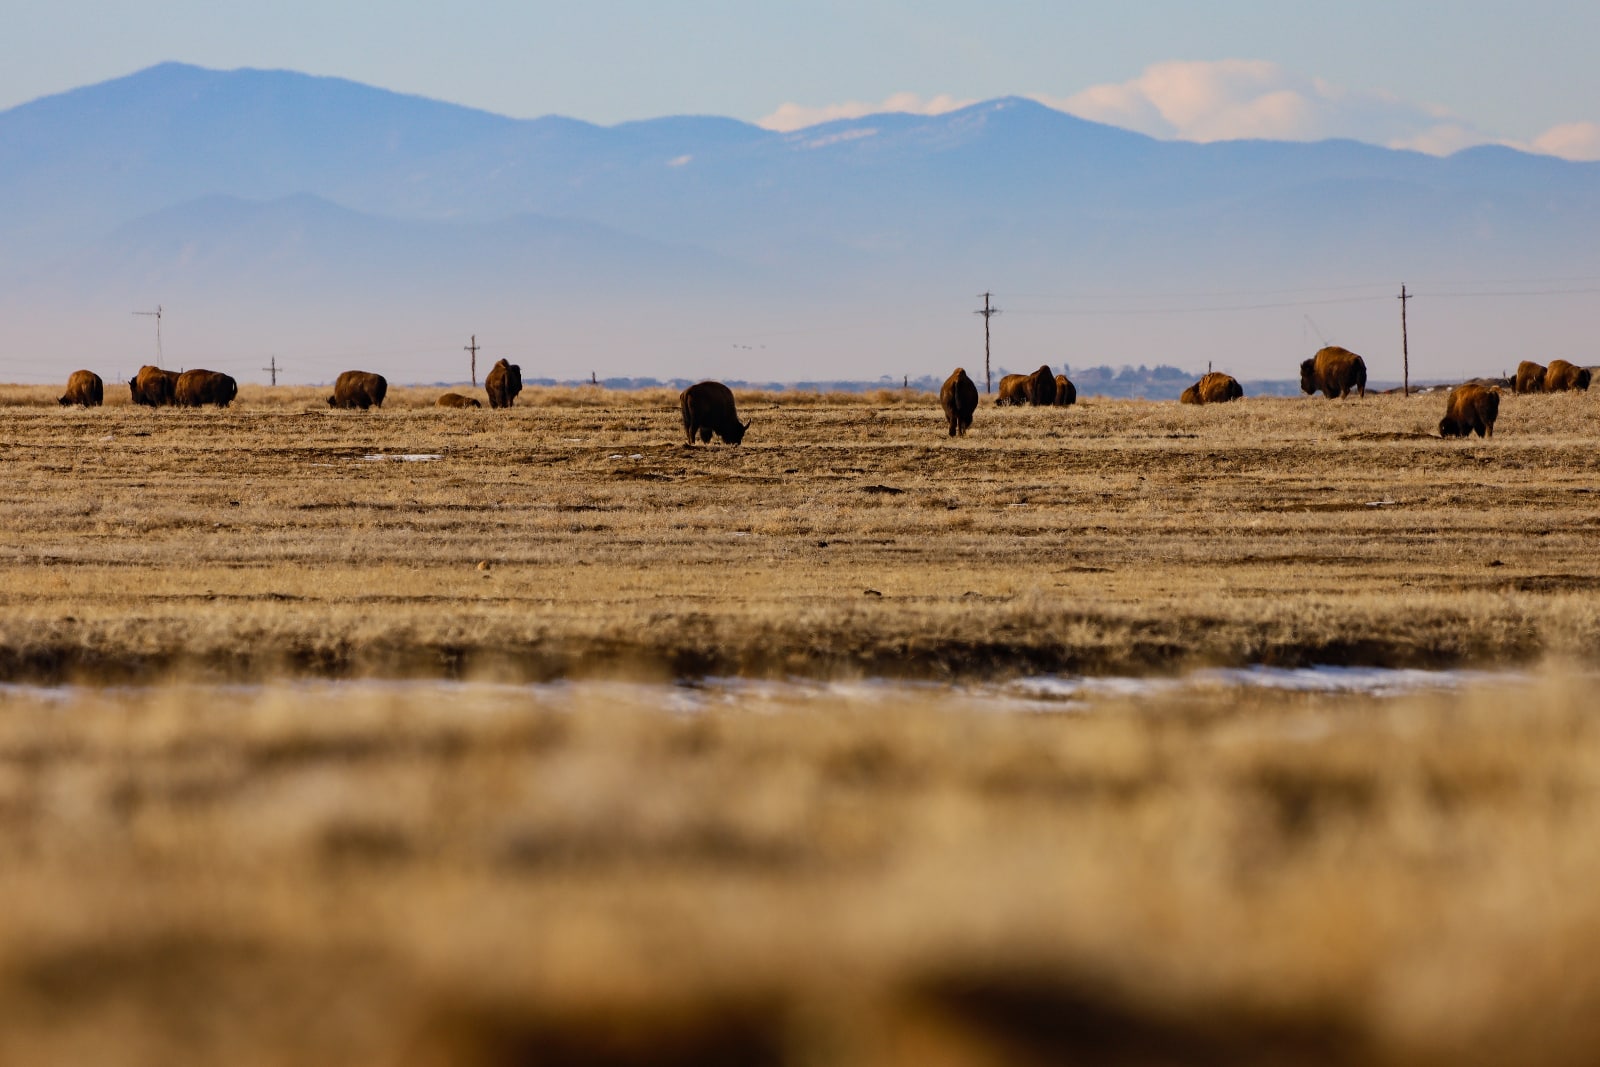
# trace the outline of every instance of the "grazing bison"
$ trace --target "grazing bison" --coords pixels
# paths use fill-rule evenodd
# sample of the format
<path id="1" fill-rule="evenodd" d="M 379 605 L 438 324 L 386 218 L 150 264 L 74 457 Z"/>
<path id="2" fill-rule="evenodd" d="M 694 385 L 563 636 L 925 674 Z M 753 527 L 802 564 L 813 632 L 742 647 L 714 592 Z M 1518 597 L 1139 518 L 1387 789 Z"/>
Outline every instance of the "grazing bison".
<path id="1" fill-rule="evenodd" d="M 87 407 L 101 406 L 103 402 L 103 382 L 99 375 L 87 370 L 77 370 L 70 375 L 64 395 L 59 398 L 58 402 L 61 406 L 80 405 Z"/>
<path id="2" fill-rule="evenodd" d="M 177 378 L 174 391 L 174 401 L 179 407 L 198 407 L 209 403 L 223 408 L 229 406 L 237 394 L 237 385 L 234 378 L 226 374 L 202 369 L 185 370 Z"/>
<path id="3" fill-rule="evenodd" d="M 1327 398 L 1345 398 L 1352 390 L 1364 397 L 1367 375 L 1365 363 L 1361 356 L 1336 345 L 1320 349 L 1312 359 L 1304 360 L 1301 365 L 1301 385 L 1304 393 L 1312 395 L 1320 389 Z"/>
<path id="4" fill-rule="evenodd" d="M 453 392 L 449 392 L 442 395 L 437 399 L 436 406 L 448 408 L 482 408 L 479 400 Z"/>
<path id="5" fill-rule="evenodd" d="M 328 397 L 329 408 L 366 410 L 372 407 L 381 408 L 387 392 L 387 380 L 382 374 L 353 370 L 342 372 L 336 380 L 333 395 Z"/>
<path id="6" fill-rule="evenodd" d="M 1244 397 L 1243 391 L 1240 385 L 1232 376 L 1218 372 L 1209 372 L 1198 381 L 1184 391 L 1180 399 L 1182 403 L 1193 404 L 1209 404 L 1226 402 Z"/>
<path id="7" fill-rule="evenodd" d="M 943 383 L 940 393 L 940 401 L 948 423 L 949 436 L 964 435 L 971 425 L 979 399 L 976 387 L 963 368 L 958 367 Z"/>
<path id="8" fill-rule="evenodd" d="M 1027 394 L 1029 375 L 1010 374 L 1002 377 L 999 384 L 999 391 L 995 401 L 997 406 L 1013 405 L 1022 405 L 1028 403 Z"/>
<path id="9" fill-rule="evenodd" d="M 1546 392 L 1575 391 L 1586 391 L 1590 385 L 1591 374 L 1588 369 L 1578 367 L 1563 359 L 1555 359 L 1547 367 L 1544 386 Z"/>
<path id="10" fill-rule="evenodd" d="M 1065 374 L 1055 376 L 1055 406 L 1070 406 L 1076 403 L 1077 393 L 1075 386 Z"/>
<path id="11" fill-rule="evenodd" d="M 1051 406 L 1056 400 L 1056 378 L 1047 365 L 1028 375 L 1006 375 L 1001 379 L 999 396 L 996 401 L 997 405 L 1016 405 Z"/>
<path id="12" fill-rule="evenodd" d="M 1475 432 L 1481 437 L 1492 437 L 1500 398 L 1500 390 L 1473 383 L 1456 386 L 1448 395 L 1446 413 L 1439 425 L 1440 436 L 1446 438 L 1465 437 Z"/>
<path id="13" fill-rule="evenodd" d="M 132 401 L 136 405 L 155 407 L 173 405 L 176 401 L 176 385 L 179 377 L 178 373 L 160 369 L 151 365 L 145 365 L 140 368 L 135 377 L 128 382 Z"/>
<path id="14" fill-rule="evenodd" d="M 495 409 L 512 407 L 516 397 L 522 390 L 520 366 L 508 363 L 505 359 L 500 359 L 489 372 L 486 378 L 485 385 L 491 408 Z"/>
<path id="15" fill-rule="evenodd" d="M 693 445 L 697 434 L 702 442 L 709 443 L 713 433 L 717 434 L 726 444 L 739 445 L 751 423 L 738 421 L 733 393 L 726 385 L 715 381 L 704 381 L 686 388 L 680 396 L 683 423 L 689 445 Z"/>
<path id="16" fill-rule="evenodd" d="M 1519 363 L 1514 381 L 1513 389 L 1516 394 L 1539 393 L 1545 391 L 1545 381 L 1547 369 L 1544 365 L 1525 360 Z"/>

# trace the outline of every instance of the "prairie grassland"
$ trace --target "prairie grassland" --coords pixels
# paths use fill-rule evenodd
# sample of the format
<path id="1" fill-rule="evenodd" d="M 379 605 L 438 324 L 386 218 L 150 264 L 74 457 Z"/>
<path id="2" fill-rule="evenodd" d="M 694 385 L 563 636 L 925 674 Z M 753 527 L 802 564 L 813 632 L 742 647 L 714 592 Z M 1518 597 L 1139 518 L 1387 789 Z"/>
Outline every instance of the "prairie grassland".
<path id="1" fill-rule="evenodd" d="M 510 412 L 433 409 L 437 389 L 396 389 L 382 412 L 330 412 L 322 390 L 246 387 L 231 410 L 137 410 L 115 384 L 106 409 L 59 409 L 49 388 L 7 388 L 0 518 L 0 677 L 28 680 L 372 675 L 544 679 L 569 676 L 854 675 L 966 678 L 1032 671 L 1145 672 L 1242 663 L 1444 666 L 1600 659 L 1598 401 L 1584 394 L 1505 398 L 1496 438 L 1447 443 L 1432 436 L 1443 398 L 1253 399 L 1215 407 L 1092 399 L 1068 410 L 981 409 L 971 436 L 950 441 L 933 397 L 891 390 L 868 396 L 741 396 L 752 429 L 743 447 L 685 447 L 671 391 L 528 390 Z"/>
<path id="2" fill-rule="evenodd" d="M 1386 701 L 1190 691 L 1063 714 L 994 714 L 959 693 L 719 703 L 691 715 L 662 713 L 658 692 L 590 682 L 547 689 L 428 683 L 0 691 L 0 1062 L 123 1065 L 800 1064 L 983 1067 L 1006 1064 L 1589 1064 L 1600 1043 L 1600 729 L 1589 680 L 1552 676 L 1528 687 Z"/>
<path id="3" fill-rule="evenodd" d="M 433 410 L 434 390 L 398 390 L 383 412 L 329 412 L 319 391 L 247 389 L 229 411 L 59 410 L 44 390 L 12 389 L 0 456 L 0 680 L 90 683 L 68 688 L 0 687 L 0 1062 L 127 1064 L 941 1064 L 1582 1064 L 1600 1047 L 1600 723 L 1590 706 L 1597 647 L 1594 404 L 1587 396 L 1507 397 L 1494 441 L 1430 440 L 1443 399 L 1249 400 L 1215 408 L 1092 400 L 1070 411 L 981 410 L 972 436 L 951 442 L 929 396 L 740 397 L 755 425 L 741 448 L 684 446 L 673 395 L 533 390 L 511 412 Z M 1503 665 L 1552 661 L 1537 683 L 1386 700 L 1182 688 L 1043 714 L 1002 714 L 969 683 L 1039 671 L 1164 672 L 1205 664 Z M 694 713 L 664 713 L 688 687 L 617 682 L 734 676 L 889 676 L 964 683 L 714 700 Z"/>

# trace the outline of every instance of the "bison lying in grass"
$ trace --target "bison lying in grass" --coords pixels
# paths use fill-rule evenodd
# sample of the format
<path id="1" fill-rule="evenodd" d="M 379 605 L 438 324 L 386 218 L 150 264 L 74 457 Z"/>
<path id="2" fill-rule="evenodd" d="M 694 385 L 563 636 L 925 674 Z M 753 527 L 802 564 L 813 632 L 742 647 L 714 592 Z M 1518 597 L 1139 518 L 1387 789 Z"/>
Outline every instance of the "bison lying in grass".
<path id="1" fill-rule="evenodd" d="M 1232 376 L 1218 372 L 1209 372 L 1182 393 L 1181 402 L 1189 404 L 1204 404 L 1221 403 L 1244 397 L 1242 388 Z"/>

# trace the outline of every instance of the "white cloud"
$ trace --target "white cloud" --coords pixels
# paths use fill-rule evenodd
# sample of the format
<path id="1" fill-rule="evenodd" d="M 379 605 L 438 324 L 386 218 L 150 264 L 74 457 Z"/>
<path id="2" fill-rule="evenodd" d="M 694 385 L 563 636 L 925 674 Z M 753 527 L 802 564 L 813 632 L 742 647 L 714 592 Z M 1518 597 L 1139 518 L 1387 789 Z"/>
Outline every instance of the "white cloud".
<path id="1" fill-rule="evenodd" d="M 1130 81 L 1094 85 L 1068 96 L 1029 94 L 1039 103 L 1083 118 L 1141 132 L 1158 138 L 1202 142 L 1245 139 L 1308 141 L 1341 138 L 1444 156 L 1474 145 L 1498 144 L 1572 160 L 1600 161 L 1600 122 L 1574 122 L 1556 126 L 1527 142 L 1494 136 L 1439 105 L 1409 101 L 1382 90 L 1358 90 L 1290 71 L 1266 60 L 1225 59 L 1216 61 L 1171 61 L 1154 64 Z M 758 123 L 768 129 L 787 132 L 830 121 L 888 112 L 937 115 L 976 103 L 948 95 L 926 98 L 899 92 L 880 103 L 852 102 L 816 107 L 787 103 Z"/>
<path id="2" fill-rule="evenodd" d="M 1578 161 L 1600 161 L 1600 123 L 1590 122 L 1573 122 L 1553 127 L 1532 140 L 1529 150 Z"/>
<path id="3" fill-rule="evenodd" d="M 925 115 L 938 115 L 970 105 L 976 101 L 960 99 L 944 94 L 925 99 L 913 93 L 903 92 L 893 94 L 878 104 L 856 101 L 821 106 L 810 106 L 793 103 L 785 103 L 772 113 L 759 120 L 757 125 L 779 132 L 789 132 L 832 121 L 859 118 L 877 114 L 898 112 Z"/>
<path id="4" fill-rule="evenodd" d="M 1299 141 L 1348 138 L 1394 147 L 1443 152 L 1492 139 L 1441 107 L 1404 101 L 1389 93 L 1351 89 L 1291 72 L 1270 61 L 1232 59 L 1217 61 L 1173 61 L 1151 65 L 1135 80 L 1094 86 L 1065 98 L 1037 96 L 1037 100 L 1080 117 L 1121 126 L 1163 138 L 1205 142 L 1256 138 Z"/>

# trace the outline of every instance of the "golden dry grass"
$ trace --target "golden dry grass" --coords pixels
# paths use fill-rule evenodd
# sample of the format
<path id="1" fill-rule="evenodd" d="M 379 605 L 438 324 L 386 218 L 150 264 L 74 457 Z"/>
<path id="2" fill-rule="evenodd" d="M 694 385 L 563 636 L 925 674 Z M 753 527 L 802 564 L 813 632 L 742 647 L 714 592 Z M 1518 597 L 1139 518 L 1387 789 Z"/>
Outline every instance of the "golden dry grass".
<path id="1" fill-rule="evenodd" d="M 865 397 L 756 395 L 740 398 L 753 427 L 743 447 L 685 447 L 673 393 L 528 389 L 512 411 L 449 411 L 430 406 L 440 389 L 396 389 L 383 412 L 329 412 L 320 390 L 246 387 L 231 410 L 138 410 L 113 386 L 113 406 L 89 411 L 54 408 L 51 389 L 10 387 L 0 515 L 0 676 L 25 679 L 148 677 L 196 671 L 244 678 L 287 673 L 494 677 L 897 674 L 946 679 L 1039 670 L 1118 672 L 1257 662 L 1440 665 L 1597 658 L 1597 401 L 1584 394 L 1505 398 L 1497 438 L 1448 443 L 1431 437 L 1443 398 L 1250 399 L 1218 407 L 1091 399 L 1070 410 L 981 409 L 970 437 L 948 440 L 934 397 L 891 391 Z M 369 457 L 438 454 L 424 463 Z"/>
<path id="2" fill-rule="evenodd" d="M 545 690 L 411 685 L 0 692 L 0 1060 L 9 1063 L 177 1064 L 887 1064 L 1585 1064 L 1600 1046 L 1600 730 L 1587 677 L 1392 701 L 1189 690 L 1065 714 L 998 714 L 963 693 L 733 697 L 689 715 L 663 712 L 661 691 L 591 684 Z"/>
<path id="3" fill-rule="evenodd" d="M 230 411 L 58 410 L 48 389 L 9 389 L 0 515 L 0 679 L 93 682 L 85 688 L 0 690 L 0 1063 L 367 1065 L 631 1064 L 1575 1064 L 1593 1062 L 1600 1031 L 1600 726 L 1590 700 L 1597 647 L 1593 403 L 1587 396 L 1507 397 L 1493 442 L 1431 440 L 1442 397 L 1247 401 L 1216 407 L 1091 400 L 1069 411 L 980 411 L 971 437 L 950 442 L 930 396 L 740 397 L 754 425 L 743 447 L 684 447 L 671 391 L 530 390 L 511 412 L 434 410 L 435 390 L 397 389 L 383 412 L 329 412 L 319 391 L 246 389 Z M 1391 700 L 1180 688 L 1053 713 L 1000 713 L 983 681 L 1035 671 L 1147 672 L 1236 663 L 1506 664 L 1562 660 L 1539 681 Z M 956 678 L 961 686 L 773 691 L 586 682 L 545 685 L 317 681 L 318 676 L 683 679 L 708 674 Z"/>

